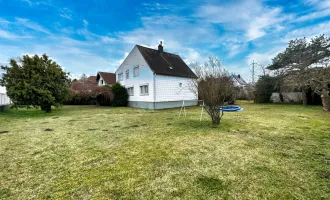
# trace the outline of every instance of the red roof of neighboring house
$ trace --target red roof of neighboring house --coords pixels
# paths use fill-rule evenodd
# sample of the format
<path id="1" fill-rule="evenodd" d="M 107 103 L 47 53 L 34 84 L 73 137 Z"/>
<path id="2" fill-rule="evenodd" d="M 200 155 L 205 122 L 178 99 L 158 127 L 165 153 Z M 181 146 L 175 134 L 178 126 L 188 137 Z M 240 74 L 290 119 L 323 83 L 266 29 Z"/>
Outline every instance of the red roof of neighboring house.
<path id="1" fill-rule="evenodd" d="M 86 80 L 82 81 L 80 80 L 72 82 L 71 89 L 74 90 L 78 91 L 85 90 L 91 90 L 97 86 L 96 76 L 91 76 Z"/>
<path id="2" fill-rule="evenodd" d="M 97 76 L 89 76 L 88 79 L 90 81 L 94 81 L 96 83 L 98 82 L 96 80 Z"/>
<path id="3" fill-rule="evenodd" d="M 101 76 L 105 82 L 105 84 L 115 84 L 116 82 L 116 74 L 114 73 L 102 72 L 98 72 L 96 80 L 98 81 L 100 77 Z"/>

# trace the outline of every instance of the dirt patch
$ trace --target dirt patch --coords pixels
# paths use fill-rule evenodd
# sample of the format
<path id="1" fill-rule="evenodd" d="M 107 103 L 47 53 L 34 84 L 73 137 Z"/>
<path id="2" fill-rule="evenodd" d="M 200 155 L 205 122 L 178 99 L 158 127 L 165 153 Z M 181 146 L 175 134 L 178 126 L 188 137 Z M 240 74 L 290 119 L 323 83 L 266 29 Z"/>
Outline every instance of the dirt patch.
<path id="1" fill-rule="evenodd" d="M 309 127 L 299 127 L 297 128 L 308 130 L 312 128 Z"/>
<path id="2" fill-rule="evenodd" d="M 9 133 L 11 131 L 0 131 L 0 134 Z"/>
<path id="3" fill-rule="evenodd" d="M 323 170 L 319 170 L 315 172 L 319 175 L 319 177 L 326 179 L 330 179 L 330 172 L 328 171 Z"/>
<path id="4" fill-rule="evenodd" d="M 300 140 L 301 141 L 305 139 L 301 137 L 290 136 L 285 137 L 288 139 L 296 140 Z"/>
<path id="5" fill-rule="evenodd" d="M 304 116 L 297 116 L 300 118 L 304 119 L 308 119 L 308 117 Z"/>
<path id="6" fill-rule="evenodd" d="M 43 131 L 45 131 L 49 132 L 53 131 L 53 129 L 47 128 Z"/>
<path id="7" fill-rule="evenodd" d="M 169 126 L 173 125 L 170 123 L 165 124 L 168 126 Z"/>

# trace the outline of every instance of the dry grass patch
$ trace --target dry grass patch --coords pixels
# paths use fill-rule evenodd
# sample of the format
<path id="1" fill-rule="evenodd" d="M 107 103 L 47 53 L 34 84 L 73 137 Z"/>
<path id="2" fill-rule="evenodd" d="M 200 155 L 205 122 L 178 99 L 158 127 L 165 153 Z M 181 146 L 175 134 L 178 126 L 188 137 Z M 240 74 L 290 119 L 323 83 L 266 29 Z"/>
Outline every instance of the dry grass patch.
<path id="1" fill-rule="evenodd" d="M 129 108 L 114 108 L 87 106 L 67 106 L 55 110 L 50 115 L 37 110 L 13 110 L 0 114 L 0 131 L 10 131 L 10 134 L 0 134 L 0 199 L 93 199 L 265 199 L 329 199 L 330 147 L 329 113 L 322 112 L 320 107 L 304 107 L 297 105 L 257 105 L 245 102 L 239 102 L 245 111 L 238 113 L 228 113 L 224 117 L 220 127 L 214 128 L 206 117 L 199 122 L 200 107 L 187 108 L 187 117 L 178 118 L 179 109 L 152 111 Z M 45 135 L 45 129 L 53 129 Z"/>

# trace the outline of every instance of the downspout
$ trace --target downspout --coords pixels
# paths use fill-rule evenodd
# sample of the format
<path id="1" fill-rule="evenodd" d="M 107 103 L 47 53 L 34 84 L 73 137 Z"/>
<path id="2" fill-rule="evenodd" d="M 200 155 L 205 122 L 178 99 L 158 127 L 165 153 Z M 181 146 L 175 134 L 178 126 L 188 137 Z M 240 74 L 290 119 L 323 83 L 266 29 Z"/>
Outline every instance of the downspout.
<path id="1" fill-rule="evenodd" d="M 153 105 L 155 106 L 153 106 L 155 111 L 156 107 L 156 91 L 155 82 L 155 78 L 156 74 L 154 72 L 153 77 L 153 83 L 154 97 Z"/>

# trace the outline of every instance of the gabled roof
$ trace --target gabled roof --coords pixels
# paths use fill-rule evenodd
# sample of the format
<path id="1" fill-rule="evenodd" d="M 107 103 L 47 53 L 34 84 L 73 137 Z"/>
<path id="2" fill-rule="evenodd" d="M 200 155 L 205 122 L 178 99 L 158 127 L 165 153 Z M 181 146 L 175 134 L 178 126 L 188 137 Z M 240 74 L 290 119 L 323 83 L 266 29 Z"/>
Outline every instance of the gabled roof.
<path id="1" fill-rule="evenodd" d="M 97 80 L 97 76 L 89 76 L 88 79 L 90 81 L 92 81 L 96 82 Z"/>
<path id="2" fill-rule="evenodd" d="M 233 76 L 240 85 L 247 85 L 248 83 L 239 75 L 233 75 Z"/>
<path id="3" fill-rule="evenodd" d="M 101 76 L 105 82 L 105 84 L 115 84 L 116 82 L 116 74 L 114 73 L 102 72 L 98 72 L 97 75 L 96 80 L 98 81 L 100 77 Z"/>
<path id="4" fill-rule="evenodd" d="M 173 54 L 165 52 L 161 52 L 157 50 L 145 47 L 138 45 L 136 45 L 136 46 L 140 52 L 151 69 L 155 74 L 173 76 L 182 77 L 193 78 L 197 78 L 197 77 L 194 73 L 186 64 L 181 58 L 180 56 Z"/>

